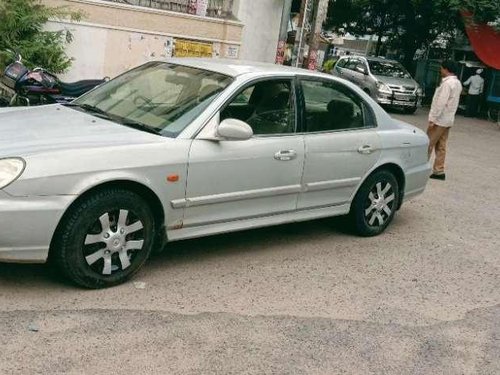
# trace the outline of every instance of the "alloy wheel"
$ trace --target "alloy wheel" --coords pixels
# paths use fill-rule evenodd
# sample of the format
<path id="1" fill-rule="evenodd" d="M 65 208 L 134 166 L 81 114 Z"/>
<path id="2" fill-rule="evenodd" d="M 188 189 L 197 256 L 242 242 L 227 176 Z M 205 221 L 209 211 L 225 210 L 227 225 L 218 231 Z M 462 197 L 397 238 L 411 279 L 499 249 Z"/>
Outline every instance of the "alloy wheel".
<path id="1" fill-rule="evenodd" d="M 365 205 L 364 213 L 367 224 L 372 227 L 378 227 L 382 226 L 390 219 L 395 207 L 395 194 L 393 186 L 388 182 L 377 182 L 373 187 L 368 195 Z"/>
<path id="2" fill-rule="evenodd" d="M 108 276 L 118 272 L 123 271 L 130 267 L 137 253 L 142 250 L 144 243 L 144 224 L 132 211 L 121 209 L 107 212 L 100 216 L 89 229 L 85 238 L 83 248 L 85 261 L 92 270 L 103 275 Z"/>

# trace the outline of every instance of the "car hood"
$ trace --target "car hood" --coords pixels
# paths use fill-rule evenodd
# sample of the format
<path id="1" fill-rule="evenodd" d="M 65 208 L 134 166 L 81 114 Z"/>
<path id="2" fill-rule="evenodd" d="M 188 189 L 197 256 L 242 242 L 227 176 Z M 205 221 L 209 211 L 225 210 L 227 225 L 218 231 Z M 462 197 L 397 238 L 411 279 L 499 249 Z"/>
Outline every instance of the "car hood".
<path id="1" fill-rule="evenodd" d="M 60 105 L 45 106 L 16 109 L 0 109 L 0 157 L 27 156 L 40 153 L 69 149 L 94 148 L 113 146 L 162 142 L 163 137 L 130 128 Z"/>
<path id="2" fill-rule="evenodd" d="M 386 85 L 409 86 L 413 86 L 417 87 L 418 85 L 416 81 L 414 79 L 410 78 L 398 78 L 383 76 L 375 75 L 376 79 L 383 83 L 388 84 Z"/>

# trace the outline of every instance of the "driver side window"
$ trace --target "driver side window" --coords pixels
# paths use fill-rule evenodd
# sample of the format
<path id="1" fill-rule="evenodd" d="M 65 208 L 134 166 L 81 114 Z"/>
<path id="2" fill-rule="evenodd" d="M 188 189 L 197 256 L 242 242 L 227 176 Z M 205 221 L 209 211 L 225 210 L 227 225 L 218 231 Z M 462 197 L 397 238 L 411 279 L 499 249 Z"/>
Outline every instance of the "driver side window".
<path id="1" fill-rule="evenodd" d="M 291 80 L 269 80 L 256 83 L 241 90 L 221 112 L 221 120 L 232 118 L 243 121 L 250 125 L 255 135 L 265 135 L 295 133 L 295 107 L 294 92 Z"/>

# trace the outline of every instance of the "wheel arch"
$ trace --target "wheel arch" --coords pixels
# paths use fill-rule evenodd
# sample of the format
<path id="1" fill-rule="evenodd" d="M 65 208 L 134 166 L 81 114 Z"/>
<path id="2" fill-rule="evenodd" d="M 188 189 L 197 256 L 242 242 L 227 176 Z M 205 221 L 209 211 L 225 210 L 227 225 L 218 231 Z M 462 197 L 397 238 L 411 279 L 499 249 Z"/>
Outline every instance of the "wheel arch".
<path id="1" fill-rule="evenodd" d="M 137 194 L 146 201 L 153 213 L 157 230 L 158 240 L 165 241 L 164 237 L 165 213 L 160 199 L 154 191 L 145 185 L 139 182 L 125 179 L 118 179 L 104 182 L 89 188 L 80 193 L 78 197 L 68 206 L 58 223 L 51 240 L 49 255 L 49 259 L 50 259 L 54 242 L 58 235 L 61 225 L 67 217 L 68 213 L 84 199 L 92 194 L 106 189 L 117 188 L 128 190 Z"/>
<path id="2" fill-rule="evenodd" d="M 406 180 L 404 172 L 402 168 L 398 164 L 391 162 L 387 162 L 378 166 L 374 169 L 364 178 L 363 183 L 360 184 L 353 197 L 357 195 L 359 190 L 363 184 L 365 180 L 375 173 L 382 170 L 386 170 L 390 172 L 395 176 L 398 186 L 400 193 L 399 195 L 397 208 L 398 210 L 401 208 L 404 197 L 404 195 Z M 351 207 L 353 201 L 354 203 L 354 198 L 351 201 Z"/>

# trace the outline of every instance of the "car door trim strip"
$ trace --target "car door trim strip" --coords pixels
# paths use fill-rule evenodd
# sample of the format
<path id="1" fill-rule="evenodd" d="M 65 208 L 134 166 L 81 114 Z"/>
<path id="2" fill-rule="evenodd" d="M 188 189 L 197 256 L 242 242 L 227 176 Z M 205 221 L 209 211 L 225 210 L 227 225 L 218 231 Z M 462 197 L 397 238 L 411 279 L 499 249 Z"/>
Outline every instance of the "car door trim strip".
<path id="1" fill-rule="evenodd" d="M 170 202 L 174 209 L 191 207 L 231 202 L 250 199 L 271 197 L 281 195 L 296 194 L 302 191 L 301 185 L 297 184 L 298 185 L 293 185 L 278 187 L 259 189 L 227 193 L 190 198 L 174 200 Z"/>
<path id="2" fill-rule="evenodd" d="M 338 180 L 333 180 L 308 183 L 304 186 L 307 192 L 314 191 L 319 191 L 332 189 L 357 186 L 361 182 L 361 178 L 357 177 L 353 178 Z"/>

